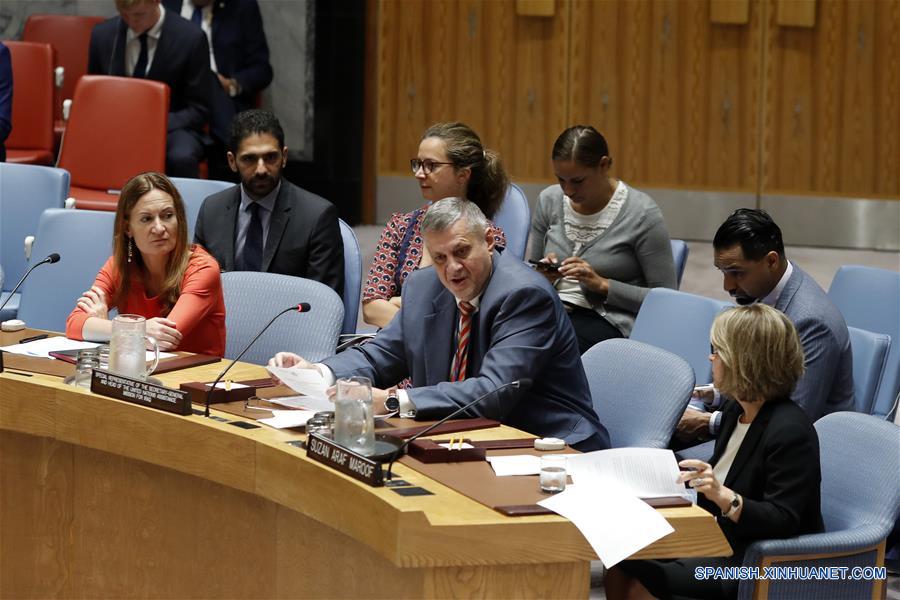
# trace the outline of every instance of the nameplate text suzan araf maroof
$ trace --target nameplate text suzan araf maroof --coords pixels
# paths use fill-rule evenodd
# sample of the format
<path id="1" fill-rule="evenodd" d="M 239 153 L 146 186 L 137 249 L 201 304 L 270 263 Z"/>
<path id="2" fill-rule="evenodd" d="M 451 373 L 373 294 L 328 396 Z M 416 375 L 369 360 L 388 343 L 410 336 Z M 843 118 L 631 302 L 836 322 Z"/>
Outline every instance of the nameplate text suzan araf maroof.
<path id="1" fill-rule="evenodd" d="M 356 479 L 374 487 L 383 487 L 383 467 L 381 462 L 374 461 L 351 451 L 337 444 L 333 441 L 310 433 L 307 440 L 307 457 L 329 466 Z"/>

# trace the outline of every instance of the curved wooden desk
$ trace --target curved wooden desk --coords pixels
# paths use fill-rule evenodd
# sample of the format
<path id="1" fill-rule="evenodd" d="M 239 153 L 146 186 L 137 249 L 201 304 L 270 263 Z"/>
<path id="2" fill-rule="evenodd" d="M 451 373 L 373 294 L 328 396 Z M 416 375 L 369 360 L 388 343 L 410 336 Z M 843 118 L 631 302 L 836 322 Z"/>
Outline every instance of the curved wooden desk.
<path id="1" fill-rule="evenodd" d="M 394 468 L 399 476 L 434 493 L 430 496 L 402 497 L 388 488 L 370 488 L 306 458 L 304 452 L 286 443 L 303 435 L 266 428 L 247 430 L 198 416 L 182 417 L 106 398 L 63 384 L 59 378 L 37 374 L 28 377 L 7 372 L 0 374 L 0 597 L 168 597 L 172 598 L 351 597 L 588 597 L 590 560 L 597 558 L 573 524 L 557 516 L 506 517 L 399 464 Z M 695 507 L 662 510 L 677 531 L 639 553 L 641 557 L 728 555 L 731 551 L 711 516 Z M 222 363 L 161 375 L 168 385 L 195 380 L 212 380 Z M 261 367 L 239 364 L 232 372 L 236 380 L 265 376 Z M 512 437 L 514 429 L 471 431 L 472 437 Z"/>

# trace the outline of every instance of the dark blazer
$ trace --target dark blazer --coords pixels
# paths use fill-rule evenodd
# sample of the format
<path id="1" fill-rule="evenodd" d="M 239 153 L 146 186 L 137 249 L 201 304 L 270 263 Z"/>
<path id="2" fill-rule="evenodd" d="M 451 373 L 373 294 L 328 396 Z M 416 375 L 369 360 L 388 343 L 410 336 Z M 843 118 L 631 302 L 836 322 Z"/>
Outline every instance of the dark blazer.
<path id="1" fill-rule="evenodd" d="M 343 246 L 336 207 L 325 199 L 282 179 L 280 190 L 275 202 L 262 259 L 262 271 L 303 277 L 319 281 L 335 290 L 340 296 L 343 292 L 344 280 Z M 201 245 L 215 257 L 224 271 L 235 270 L 234 251 L 238 212 L 241 198 L 240 184 L 208 197 L 203 201 L 194 230 L 196 243 Z"/>
<path id="2" fill-rule="evenodd" d="M 453 296 L 441 283 L 433 267 L 413 271 L 403 286 L 401 311 L 372 341 L 322 361 L 339 377 L 358 375 L 369 377 L 377 387 L 385 388 L 411 376 L 413 388 L 407 391 L 417 410 L 416 419 L 435 420 L 503 384 L 528 377 L 534 381 L 531 389 L 521 394 L 511 390 L 486 398 L 467 412 L 496 420 L 533 434 L 560 438 L 571 444 L 586 442 L 585 450 L 609 448 L 609 436 L 593 409 L 591 397 L 571 322 L 556 293 L 546 280 L 518 259 L 494 252 L 492 273 L 473 319 L 468 360 L 468 377 L 462 382 L 448 383 L 454 349 L 458 310 Z"/>
<path id="3" fill-rule="evenodd" d="M 212 31 L 212 43 L 217 69 L 223 76 L 236 79 L 241 85 L 243 92 L 234 99 L 237 111 L 254 108 L 256 94 L 267 87 L 272 81 L 273 73 L 269 60 L 269 50 L 257 0 L 216 0 L 213 4 Z M 162 0 L 166 9 L 181 14 L 182 0 Z"/>
<path id="4" fill-rule="evenodd" d="M 170 106 L 167 130 L 189 129 L 201 133 L 208 120 L 213 90 L 213 75 L 210 70 L 208 42 L 203 32 L 174 12 L 166 10 L 159 41 L 146 79 L 165 82 L 170 88 Z M 114 17 L 94 27 L 90 41 L 88 73 L 98 75 L 126 76 L 125 65 L 126 25 L 120 17 Z"/>
<path id="5" fill-rule="evenodd" d="M 12 130 L 13 77 L 10 52 L 4 44 L 0 41 L 0 162 L 5 161 L 6 155 L 5 142 Z"/>
<path id="6" fill-rule="evenodd" d="M 723 484 L 743 496 L 744 503 L 739 523 L 734 523 L 725 517 L 717 519 L 736 555 L 742 555 L 747 545 L 755 540 L 790 537 L 800 534 L 822 532 L 823 526 L 820 505 L 820 487 L 821 477 L 818 438 L 810 419 L 803 410 L 790 399 L 767 401 L 751 424 Z M 740 405 L 732 400 L 728 400 L 723 411 L 722 427 L 710 463 L 714 466 L 720 458 L 742 412 Z M 714 515 L 721 515 L 718 507 L 702 495 L 698 495 L 698 503 Z"/>

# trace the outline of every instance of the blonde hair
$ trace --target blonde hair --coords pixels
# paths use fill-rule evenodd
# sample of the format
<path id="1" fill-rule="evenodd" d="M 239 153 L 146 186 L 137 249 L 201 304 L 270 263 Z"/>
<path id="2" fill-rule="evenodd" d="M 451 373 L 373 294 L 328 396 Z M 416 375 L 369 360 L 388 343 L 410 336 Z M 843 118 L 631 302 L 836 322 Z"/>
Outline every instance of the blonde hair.
<path id="1" fill-rule="evenodd" d="M 120 278 L 117 294 L 113 301 L 117 307 L 127 297 L 134 271 L 143 272 L 145 268 L 141 253 L 135 246 L 133 250 L 132 262 L 128 263 L 128 246 L 129 238 L 126 227 L 134 207 L 141 198 L 152 190 L 157 189 L 172 197 L 177 221 L 176 244 L 168 259 L 166 278 L 160 293 L 163 311 L 165 317 L 178 300 L 181 284 L 190 259 L 190 245 L 188 241 L 186 212 L 182 198 L 174 184 L 164 175 L 156 172 L 146 172 L 138 175 L 129 180 L 121 190 L 117 206 L 114 229 L 113 250 L 114 263 Z"/>
<path id="2" fill-rule="evenodd" d="M 796 329 L 788 317 L 778 310 L 761 303 L 733 308 L 720 313 L 713 322 L 710 335 L 711 344 L 724 368 L 720 384 L 721 393 L 745 401 L 767 400 L 789 396 L 804 371 L 804 354 Z"/>

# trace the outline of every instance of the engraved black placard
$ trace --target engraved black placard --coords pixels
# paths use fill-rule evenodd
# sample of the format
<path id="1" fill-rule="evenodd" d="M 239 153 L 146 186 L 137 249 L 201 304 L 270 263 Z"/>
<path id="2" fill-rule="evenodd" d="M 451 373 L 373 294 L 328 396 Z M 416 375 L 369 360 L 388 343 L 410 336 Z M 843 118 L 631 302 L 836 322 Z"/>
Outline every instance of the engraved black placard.
<path id="1" fill-rule="evenodd" d="M 307 456 L 346 474 L 373 487 L 380 487 L 384 486 L 383 475 L 383 466 L 381 462 L 374 461 L 338 445 L 332 440 L 310 433 L 307 440 Z"/>
<path id="2" fill-rule="evenodd" d="M 100 370 L 94 368 L 91 383 L 91 392 L 132 403 L 182 415 L 191 415 L 191 405 L 188 392 L 182 391 L 119 375 Z"/>

